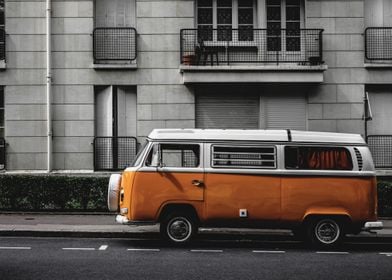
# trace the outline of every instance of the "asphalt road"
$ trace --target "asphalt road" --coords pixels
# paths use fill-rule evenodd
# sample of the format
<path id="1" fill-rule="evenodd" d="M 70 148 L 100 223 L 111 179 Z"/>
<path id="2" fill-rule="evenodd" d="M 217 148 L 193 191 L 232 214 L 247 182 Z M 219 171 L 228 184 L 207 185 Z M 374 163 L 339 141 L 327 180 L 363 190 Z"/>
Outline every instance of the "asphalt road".
<path id="1" fill-rule="evenodd" d="M 242 240 L 200 240 L 183 247 L 173 247 L 159 240 L 58 238 L 0 237 L 0 279 L 128 279 L 330 279 L 392 279 L 392 243 L 375 243 L 353 242 L 347 244 L 335 251 L 318 251 L 306 248 L 303 244 L 294 241 Z"/>

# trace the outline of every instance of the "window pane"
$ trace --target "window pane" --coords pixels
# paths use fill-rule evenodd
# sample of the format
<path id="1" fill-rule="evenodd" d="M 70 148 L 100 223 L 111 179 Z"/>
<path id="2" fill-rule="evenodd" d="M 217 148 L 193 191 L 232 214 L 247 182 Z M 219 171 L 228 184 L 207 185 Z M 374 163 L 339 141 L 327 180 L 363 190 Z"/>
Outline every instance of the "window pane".
<path id="1" fill-rule="evenodd" d="M 156 144 L 151 151 L 146 162 L 146 166 L 156 166 L 160 163 L 165 167 L 199 167 L 200 149 L 198 145 L 192 145 L 170 144 Z"/>
<path id="2" fill-rule="evenodd" d="M 213 20 L 213 12 L 212 8 L 199 8 L 198 11 L 198 24 L 212 24 Z"/>
<path id="3" fill-rule="evenodd" d="M 239 4 L 238 2 L 239 7 L 253 7 L 253 0 L 239 0 Z"/>
<path id="4" fill-rule="evenodd" d="M 300 38 L 298 37 L 287 37 L 286 40 L 286 50 L 289 51 L 300 51 Z"/>
<path id="5" fill-rule="evenodd" d="M 218 26 L 218 41 L 231 41 L 232 39 L 232 31 L 231 26 Z"/>
<path id="6" fill-rule="evenodd" d="M 0 126 L 0 137 L 4 138 L 4 128 L 1 128 Z"/>
<path id="7" fill-rule="evenodd" d="M 0 127 L 4 127 L 4 109 L 0 109 Z"/>
<path id="8" fill-rule="evenodd" d="M 286 7 L 286 20 L 300 20 L 300 7 Z"/>
<path id="9" fill-rule="evenodd" d="M 267 5 L 279 5 L 280 7 L 281 1 L 282 0 L 268 0 L 266 1 Z"/>
<path id="10" fill-rule="evenodd" d="M 268 21 L 273 20 L 281 21 L 281 8 L 279 7 L 267 7 L 267 19 Z"/>
<path id="11" fill-rule="evenodd" d="M 285 167 L 288 169 L 320 170 L 352 170 L 353 166 L 350 154 L 347 149 L 343 148 L 336 147 L 332 148 L 326 147 L 285 147 Z"/>
<path id="12" fill-rule="evenodd" d="M 238 36 L 238 40 L 241 41 L 253 41 L 253 26 L 239 26 Z"/>
<path id="13" fill-rule="evenodd" d="M 300 4 L 300 0 L 286 0 L 286 4 L 287 6 L 292 5 L 294 5 L 299 6 Z"/>
<path id="14" fill-rule="evenodd" d="M 231 9 L 223 8 L 225 9 L 221 8 L 223 9 L 218 9 L 217 14 L 217 23 L 220 24 L 232 24 L 232 11 Z"/>
<path id="15" fill-rule="evenodd" d="M 198 26 L 198 41 L 202 40 L 203 41 L 212 41 L 213 39 L 213 30 L 212 25 L 204 25 L 202 26 Z"/>
<path id="16" fill-rule="evenodd" d="M 241 24 L 253 24 L 253 9 L 239 9 L 238 14 L 238 23 Z"/>
<path id="17" fill-rule="evenodd" d="M 232 0 L 218 0 L 217 2 L 217 6 L 220 7 L 232 7 Z"/>
<path id="18" fill-rule="evenodd" d="M 198 0 L 198 7 L 212 7 L 212 0 Z"/>

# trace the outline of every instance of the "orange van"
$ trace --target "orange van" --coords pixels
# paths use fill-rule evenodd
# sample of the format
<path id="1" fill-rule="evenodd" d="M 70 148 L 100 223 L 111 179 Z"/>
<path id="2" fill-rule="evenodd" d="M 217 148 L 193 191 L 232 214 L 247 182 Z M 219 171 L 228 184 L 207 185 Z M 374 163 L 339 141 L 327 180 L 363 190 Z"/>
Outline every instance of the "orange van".
<path id="1" fill-rule="evenodd" d="M 121 174 L 113 174 L 110 179 L 108 194 L 108 205 L 110 210 L 118 212 L 116 219 L 119 223 L 129 225 L 148 223 L 159 223 L 162 236 L 175 243 L 183 243 L 188 241 L 197 233 L 200 226 L 229 227 L 273 228 L 292 229 L 294 233 L 305 237 L 313 244 L 320 247 L 330 247 L 339 243 L 346 233 L 357 234 L 362 230 L 381 229 L 383 223 L 377 220 L 377 189 L 375 172 L 371 154 L 361 135 L 321 132 L 278 130 L 217 130 L 185 129 L 158 129 L 151 132 L 132 165 Z"/>

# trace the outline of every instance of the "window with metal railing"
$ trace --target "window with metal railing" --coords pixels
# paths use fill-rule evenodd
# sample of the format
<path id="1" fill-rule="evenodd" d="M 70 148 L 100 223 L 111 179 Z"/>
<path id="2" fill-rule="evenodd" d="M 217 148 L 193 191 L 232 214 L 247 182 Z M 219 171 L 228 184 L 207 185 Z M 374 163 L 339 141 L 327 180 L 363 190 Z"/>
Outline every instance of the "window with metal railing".
<path id="1" fill-rule="evenodd" d="M 322 29 L 299 29 L 295 31 L 283 29 L 275 30 L 274 33 L 281 42 L 281 46 L 287 46 L 284 48 L 271 48 L 271 34 L 269 29 L 247 29 L 247 35 L 245 36 L 242 29 L 230 29 L 230 36 L 225 36 L 226 40 L 218 40 L 220 29 L 183 29 L 180 34 L 181 64 L 190 65 L 221 65 L 244 64 L 294 63 L 298 65 L 318 65 L 323 63 L 322 52 Z"/>
<path id="2" fill-rule="evenodd" d="M 381 61 L 392 61 L 392 27 L 370 27 L 365 29 L 365 58 L 370 61 L 378 60 Z"/>
<path id="3" fill-rule="evenodd" d="M 135 28 L 131 27 L 100 27 L 94 29 L 93 36 L 93 54 L 95 63 L 99 63 L 104 61 L 108 61 L 121 62 L 119 61 L 129 62 L 129 63 L 135 60 L 137 56 L 137 33 Z"/>
<path id="4" fill-rule="evenodd" d="M 122 170 L 127 167 L 131 165 L 136 156 L 138 146 L 137 139 L 133 137 L 94 137 L 94 171 L 117 170 Z"/>
<path id="5" fill-rule="evenodd" d="M 246 147 L 224 146 L 216 145 L 212 145 L 212 167 L 219 168 L 262 168 L 260 169 L 269 168 L 276 168 L 276 150 L 274 146 Z"/>

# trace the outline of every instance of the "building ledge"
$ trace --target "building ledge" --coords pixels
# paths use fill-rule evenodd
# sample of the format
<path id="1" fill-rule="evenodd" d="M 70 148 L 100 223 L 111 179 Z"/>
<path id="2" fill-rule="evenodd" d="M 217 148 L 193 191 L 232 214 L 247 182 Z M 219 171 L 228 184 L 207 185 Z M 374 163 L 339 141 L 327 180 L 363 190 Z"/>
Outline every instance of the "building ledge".
<path id="1" fill-rule="evenodd" d="M 137 69 L 137 63 L 136 62 L 132 63 L 123 64 L 117 63 L 94 63 L 91 67 L 97 70 L 117 69 L 121 70 L 124 69 L 134 70 Z"/>
<path id="2" fill-rule="evenodd" d="M 367 68 L 392 68 L 392 61 L 389 63 L 376 63 L 378 62 L 372 63 L 364 63 L 364 67 Z"/>
<path id="3" fill-rule="evenodd" d="M 276 83 L 321 83 L 324 81 L 324 77 L 323 73 L 328 69 L 327 65 L 303 65 L 282 64 L 278 65 L 225 65 L 209 66 L 205 65 L 201 66 L 187 65 L 180 65 L 180 71 L 183 76 L 183 80 L 184 84 L 191 83 Z"/>

